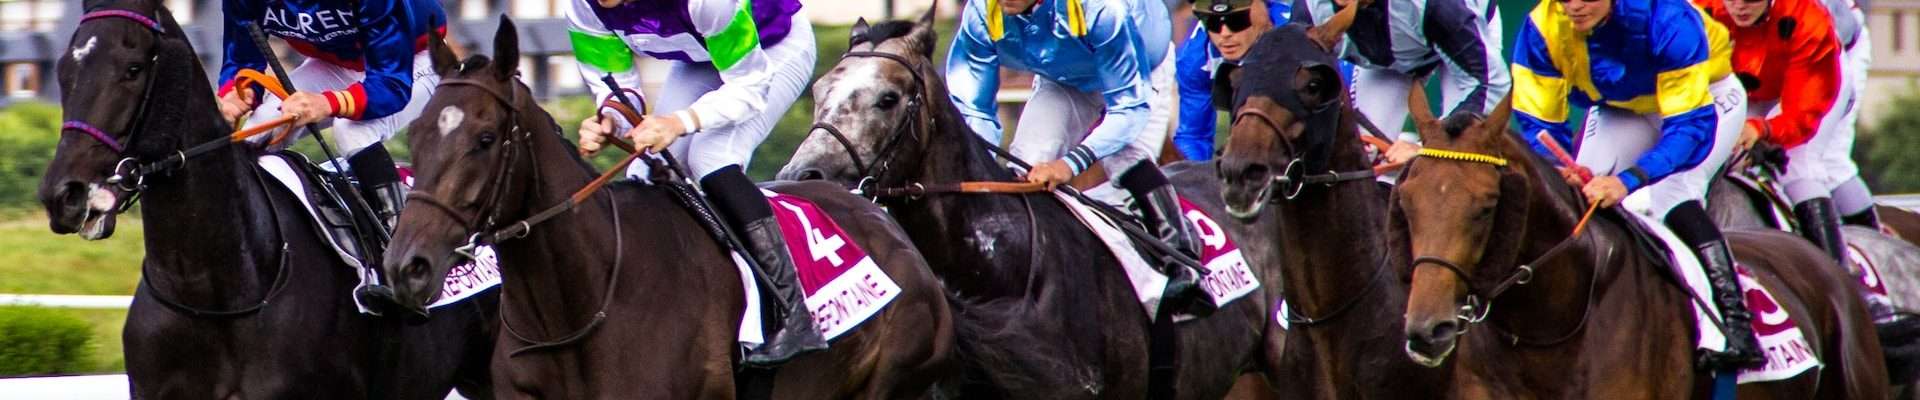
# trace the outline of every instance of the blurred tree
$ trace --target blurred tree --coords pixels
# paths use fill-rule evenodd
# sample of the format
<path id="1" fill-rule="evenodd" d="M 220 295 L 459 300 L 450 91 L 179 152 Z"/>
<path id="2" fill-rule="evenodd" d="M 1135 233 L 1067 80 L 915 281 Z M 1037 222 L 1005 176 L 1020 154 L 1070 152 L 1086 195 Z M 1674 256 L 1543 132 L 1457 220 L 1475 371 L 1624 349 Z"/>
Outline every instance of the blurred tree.
<path id="1" fill-rule="evenodd" d="M 1862 175 L 1877 193 L 1890 194 L 1920 191 L 1920 158 L 1913 155 L 1920 152 L 1920 113 L 1906 112 L 1887 112 L 1860 132 L 1857 137 L 1853 152 L 1854 159 L 1858 160 Z M 1911 82 L 1901 90 L 1881 91 L 1892 96 L 1884 110 L 1920 110 L 1920 87 Z"/>
<path id="2" fill-rule="evenodd" d="M 36 193 L 40 180 L 55 151 L 56 144 L 60 138 L 59 131 L 61 112 L 57 105 L 40 102 L 29 101 L 14 103 L 0 110 L 0 209 L 23 209 L 37 207 Z"/>

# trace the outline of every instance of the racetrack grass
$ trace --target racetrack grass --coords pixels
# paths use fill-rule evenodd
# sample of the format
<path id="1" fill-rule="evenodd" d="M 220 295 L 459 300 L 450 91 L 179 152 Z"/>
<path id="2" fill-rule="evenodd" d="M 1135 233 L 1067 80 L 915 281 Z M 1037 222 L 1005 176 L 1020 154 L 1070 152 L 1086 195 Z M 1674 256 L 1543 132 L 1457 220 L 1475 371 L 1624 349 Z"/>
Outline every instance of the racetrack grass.
<path id="1" fill-rule="evenodd" d="M 0 293 L 31 294 L 132 295 L 138 281 L 140 263 L 144 256 L 142 221 L 128 216 L 120 216 L 113 236 L 105 240 L 87 241 L 72 235 L 53 235 L 49 229 L 45 217 L 37 214 L 22 215 L 14 213 L 15 218 L 0 223 Z"/>
<path id="2" fill-rule="evenodd" d="M 88 322 L 93 334 L 89 345 L 90 367 L 76 371 L 83 374 L 124 373 L 125 365 L 121 335 L 127 315 L 127 310 L 111 309 L 56 309 L 55 312 L 81 319 Z"/>

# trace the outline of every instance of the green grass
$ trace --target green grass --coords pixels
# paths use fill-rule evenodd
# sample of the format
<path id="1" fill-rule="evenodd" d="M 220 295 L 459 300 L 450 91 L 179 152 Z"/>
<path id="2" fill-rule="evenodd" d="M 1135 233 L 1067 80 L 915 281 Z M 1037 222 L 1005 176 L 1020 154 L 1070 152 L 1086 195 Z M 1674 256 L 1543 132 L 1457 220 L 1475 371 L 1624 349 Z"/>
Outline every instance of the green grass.
<path id="1" fill-rule="evenodd" d="M 144 256 L 143 237 L 140 220 L 126 216 L 119 217 L 114 235 L 107 240 L 86 241 L 72 235 L 53 235 L 44 216 L 34 215 L 0 223 L 0 261 L 0 288 L 0 293 L 43 294 L 131 295 L 138 281 L 140 263 Z"/>
<path id="2" fill-rule="evenodd" d="M 111 373 L 123 373 L 125 369 L 121 334 L 127 315 L 127 310 L 97 309 L 54 309 L 53 312 L 73 317 L 88 322 L 92 332 L 92 337 L 89 343 L 88 359 L 83 365 L 88 366 L 75 371 L 82 374 Z"/>

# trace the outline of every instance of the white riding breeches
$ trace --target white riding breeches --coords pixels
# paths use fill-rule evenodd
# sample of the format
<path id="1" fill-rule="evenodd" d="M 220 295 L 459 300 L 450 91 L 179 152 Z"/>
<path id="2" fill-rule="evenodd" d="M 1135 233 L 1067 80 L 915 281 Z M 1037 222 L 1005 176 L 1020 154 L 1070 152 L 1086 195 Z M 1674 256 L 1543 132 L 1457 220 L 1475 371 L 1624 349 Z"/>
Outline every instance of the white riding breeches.
<path id="1" fill-rule="evenodd" d="M 1033 93 L 1024 106 L 1008 151 L 1025 161 L 1036 164 L 1062 158 L 1099 124 L 1105 114 L 1105 103 L 1102 94 L 1086 92 L 1036 76 L 1033 85 Z M 1153 161 L 1158 157 L 1170 133 L 1173 95 L 1174 52 L 1169 51 L 1149 78 L 1153 93 L 1149 99 L 1149 117 L 1145 127 L 1125 148 L 1098 161 L 1112 180 L 1086 192 L 1089 196 L 1118 206 L 1127 195 L 1113 186 L 1118 176 L 1140 161 Z"/>
<path id="2" fill-rule="evenodd" d="M 1853 122 L 1857 117 L 1858 100 L 1854 76 L 1848 74 L 1852 71 L 1843 71 L 1842 80 L 1838 85 L 1838 95 L 1821 119 L 1816 132 L 1803 144 L 1787 151 L 1788 162 L 1781 180 L 1789 201 L 1795 204 L 1815 198 L 1827 197 L 1842 184 L 1858 175 L 1858 168 L 1851 158 L 1851 151 L 1855 137 Z M 1775 116 L 1780 110 L 1778 100 L 1748 103 L 1748 115 Z"/>
<path id="3" fill-rule="evenodd" d="M 777 44 L 763 49 L 770 63 L 766 107 L 758 116 L 720 128 L 712 128 L 686 135 L 668 147 L 698 179 L 729 165 L 737 165 L 746 170 L 755 151 L 793 104 L 806 89 L 812 78 L 817 52 L 813 29 L 804 15 L 795 15 L 790 33 Z M 686 109 L 701 97 L 723 86 L 719 72 L 709 63 L 678 62 L 672 66 L 662 88 L 650 97 L 651 107 L 666 113 Z M 633 163 L 628 170 L 628 176 L 643 179 L 649 174 L 645 163 Z"/>
<path id="4" fill-rule="evenodd" d="M 1621 204 L 1628 210 L 1661 219 L 1676 206 L 1687 201 L 1704 201 L 1710 183 L 1730 156 L 1743 128 L 1747 110 L 1745 90 L 1736 78 L 1729 76 L 1712 84 L 1710 90 L 1717 115 L 1717 125 L 1708 155 L 1692 168 L 1675 172 L 1657 181 L 1643 186 L 1626 197 Z M 1594 176 L 1612 176 L 1633 167 L 1641 156 L 1661 138 L 1662 117 L 1656 114 L 1648 115 L 1610 107 L 1595 107 L 1589 110 L 1575 162 L 1592 170 Z"/>
<path id="5" fill-rule="evenodd" d="M 329 133 L 341 157 L 347 157 L 365 148 L 390 138 L 417 118 L 441 81 L 439 75 L 434 71 L 428 51 L 420 51 L 414 55 L 412 93 L 406 108 L 384 117 L 367 120 L 336 118 L 321 122 L 332 127 Z M 317 93 L 327 91 L 344 90 L 365 78 L 365 73 L 310 58 L 288 72 L 297 91 Z M 269 121 L 281 115 L 279 98 L 268 94 L 245 123 L 250 126 Z M 300 137 L 296 136 L 284 142 L 283 146 L 290 145 Z M 264 135 L 250 139 L 258 143 L 267 139 Z M 304 136 L 304 130 L 296 130 L 294 135 Z"/>

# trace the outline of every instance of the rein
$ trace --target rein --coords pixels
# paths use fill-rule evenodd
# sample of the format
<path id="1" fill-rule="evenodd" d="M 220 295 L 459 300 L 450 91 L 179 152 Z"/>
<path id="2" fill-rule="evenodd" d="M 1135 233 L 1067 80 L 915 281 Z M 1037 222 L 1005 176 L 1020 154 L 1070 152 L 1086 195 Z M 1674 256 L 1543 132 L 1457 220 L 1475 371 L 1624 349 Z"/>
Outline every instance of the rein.
<path id="1" fill-rule="evenodd" d="M 1582 234 L 1593 213 L 1598 209 L 1599 202 L 1592 202 L 1569 235 L 1532 260 L 1517 266 L 1514 271 L 1486 291 L 1481 291 L 1472 276 L 1456 263 L 1439 257 L 1421 256 L 1412 260 L 1412 267 L 1435 266 L 1448 270 L 1467 286 L 1467 300 L 1456 317 L 1470 326 L 1485 321 L 1492 311 L 1493 302 L 1512 288 L 1530 283 L 1536 274 L 1536 267 L 1557 258 L 1586 236 Z M 1587 300 L 1579 322 L 1566 333 L 1547 340 L 1528 340 L 1494 326 L 1489 325 L 1516 345 L 1549 346 L 1565 342 L 1584 330 L 1592 314 L 1593 298 L 1597 291 L 1598 277 L 1597 273 L 1593 282 L 1589 282 Z M 1419 157 L 1443 160 L 1483 164 L 1499 169 L 1506 169 L 1509 163 L 1507 159 L 1487 154 L 1429 148 L 1422 148 L 1419 152 Z M 1572 165 L 1571 160 L 1564 160 Z"/>

